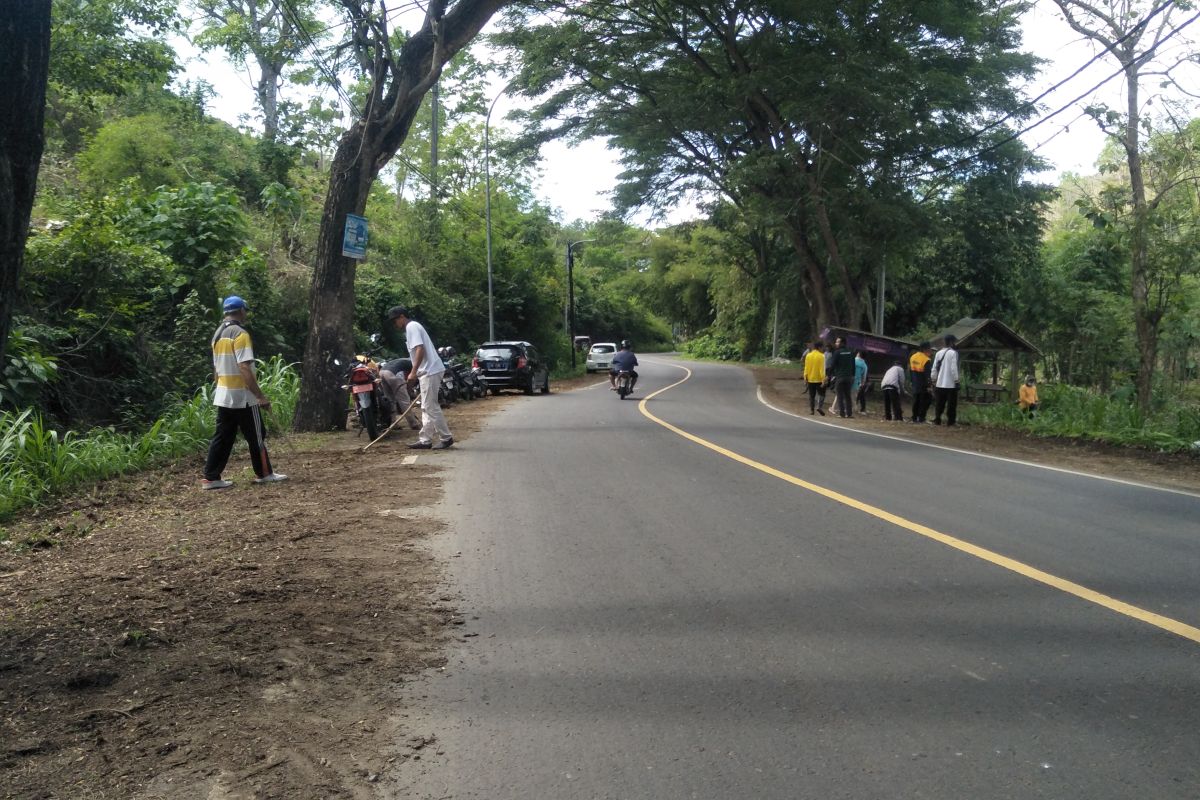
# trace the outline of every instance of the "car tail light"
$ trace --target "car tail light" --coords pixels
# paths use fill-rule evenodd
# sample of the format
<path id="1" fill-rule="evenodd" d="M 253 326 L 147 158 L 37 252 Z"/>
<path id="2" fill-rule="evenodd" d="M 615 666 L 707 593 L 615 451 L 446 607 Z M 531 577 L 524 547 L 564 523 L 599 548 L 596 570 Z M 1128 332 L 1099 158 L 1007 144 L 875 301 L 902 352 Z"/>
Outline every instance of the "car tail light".
<path id="1" fill-rule="evenodd" d="M 476 357 L 472 359 L 472 369 L 479 369 L 480 365 L 479 363 L 479 359 Z"/>
<path id="2" fill-rule="evenodd" d="M 524 369 L 527 365 L 527 360 L 524 356 L 518 357 L 517 366 L 517 370 Z"/>

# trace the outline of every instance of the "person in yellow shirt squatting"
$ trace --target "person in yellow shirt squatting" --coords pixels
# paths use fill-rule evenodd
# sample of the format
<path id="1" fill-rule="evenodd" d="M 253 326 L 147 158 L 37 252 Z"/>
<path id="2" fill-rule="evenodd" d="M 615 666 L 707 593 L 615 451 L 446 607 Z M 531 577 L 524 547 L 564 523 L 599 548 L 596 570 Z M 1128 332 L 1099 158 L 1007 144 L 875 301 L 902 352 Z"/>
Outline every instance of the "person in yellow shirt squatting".
<path id="1" fill-rule="evenodd" d="M 1031 375 L 1028 375 L 1019 390 L 1019 395 L 1018 404 L 1022 410 L 1026 412 L 1031 417 L 1033 417 L 1039 406 L 1039 401 L 1035 378 Z"/>

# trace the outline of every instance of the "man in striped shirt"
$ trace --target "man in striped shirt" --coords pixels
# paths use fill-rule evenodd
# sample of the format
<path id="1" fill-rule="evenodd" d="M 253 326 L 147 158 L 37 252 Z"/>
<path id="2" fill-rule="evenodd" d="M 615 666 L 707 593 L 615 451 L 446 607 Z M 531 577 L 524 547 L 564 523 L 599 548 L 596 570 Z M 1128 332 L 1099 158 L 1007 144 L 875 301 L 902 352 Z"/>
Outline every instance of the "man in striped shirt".
<path id="1" fill-rule="evenodd" d="M 266 433 L 260 410 L 271 408 L 271 401 L 262 391 L 256 379 L 251 336 L 244 326 L 248 307 L 242 297 L 230 296 L 223 303 L 224 320 L 214 335 L 211 344 L 216 387 L 213 396 L 213 403 L 216 408 L 216 429 L 210 444 L 202 482 L 202 489 L 222 489 L 234 485 L 221 477 L 239 430 L 247 441 L 257 484 L 287 480 L 287 476 L 273 472 L 265 443 Z"/>

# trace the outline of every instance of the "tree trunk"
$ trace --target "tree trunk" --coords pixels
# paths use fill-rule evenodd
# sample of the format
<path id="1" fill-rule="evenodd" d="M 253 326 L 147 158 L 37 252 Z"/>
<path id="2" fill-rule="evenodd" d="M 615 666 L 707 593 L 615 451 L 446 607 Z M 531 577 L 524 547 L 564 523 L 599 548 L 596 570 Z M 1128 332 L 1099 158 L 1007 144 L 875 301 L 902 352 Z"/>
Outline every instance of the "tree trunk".
<path id="1" fill-rule="evenodd" d="M 795 221 L 789 220 L 785 224 L 786 231 L 793 247 L 805 268 L 803 285 L 810 308 L 810 320 L 818 334 L 827 327 L 835 322 L 834 304 L 827 279 L 807 238 L 806 234 Z"/>
<path id="2" fill-rule="evenodd" d="M 446 1 L 430 0 L 424 27 L 393 53 L 390 34 L 380 41 L 359 41 L 374 71 L 368 91 L 364 118 L 357 121 L 342 137 L 330 166 L 330 182 L 322 218 L 310 294 L 308 331 L 301 374 L 301 387 L 293 423 L 294 430 L 316 432 L 345 428 L 347 401 L 340 387 L 341 370 L 332 360 L 351 358 L 355 288 L 356 261 L 341 255 L 346 215 L 363 213 L 373 181 L 403 144 L 425 94 L 441 74 L 442 66 L 469 42 L 506 0 L 460 0 L 444 15 Z M 375 19 L 373 25 L 360 28 L 355 37 L 386 34 L 385 20 Z M 367 20 L 365 13 L 358 13 L 359 20 Z"/>
<path id="3" fill-rule="evenodd" d="M 4 372 L 6 350 L 22 267 L 31 211 L 35 197 L 38 172 L 44 144 L 44 119 L 50 48 L 51 0 L 0 0 L 0 94 L 8 105 L 0 119 L 0 373 Z"/>
<path id="4" fill-rule="evenodd" d="M 324 431 L 344 428 L 346 423 L 346 397 L 340 386 L 344 367 L 353 356 L 352 330 L 357 260 L 342 256 L 343 232 L 347 214 L 363 214 L 374 176 L 371 166 L 376 154 L 368 152 L 361 124 L 356 124 L 341 140 L 331 164 L 330 184 L 322 216 L 310 296 L 308 330 L 301 373 L 301 388 L 293 425 L 297 431 Z M 338 358 L 343 366 L 333 363 Z"/>
<path id="5" fill-rule="evenodd" d="M 1124 142 L 1129 172 L 1134 220 L 1131 243 L 1131 294 L 1139 359 L 1136 381 L 1138 408 L 1146 415 L 1151 407 L 1153 378 L 1156 365 L 1159 327 L 1157 319 L 1151 310 L 1149 297 L 1148 208 L 1140 149 L 1139 61 L 1128 51 L 1124 61 L 1127 86 L 1127 114 Z"/>

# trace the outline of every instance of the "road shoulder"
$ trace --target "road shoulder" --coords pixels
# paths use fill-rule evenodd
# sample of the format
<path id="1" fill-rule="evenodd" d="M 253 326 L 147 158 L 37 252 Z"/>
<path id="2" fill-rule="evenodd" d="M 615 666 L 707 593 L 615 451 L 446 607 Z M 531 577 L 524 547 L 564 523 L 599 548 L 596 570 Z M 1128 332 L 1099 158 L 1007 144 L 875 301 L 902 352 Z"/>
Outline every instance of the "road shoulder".
<path id="1" fill-rule="evenodd" d="M 951 428 L 887 421 L 882 418 L 881 400 L 877 393 L 869 399 L 867 414 L 857 413 L 853 419 L 840 419 L 828 415 L 820 420 L 858 430 L 972 452 L 1178 490 L 1200 492 L 1200 459 L 1187 454 L 1160 453 L 1079 440 L 1039 438 L 1010 430 L 964 425 Z M 763 395 L 770 404 L 794 414 L 808 416 L 809 406 L 805 382 L 798 371 L 755 366 L 750 368 Z"/>

